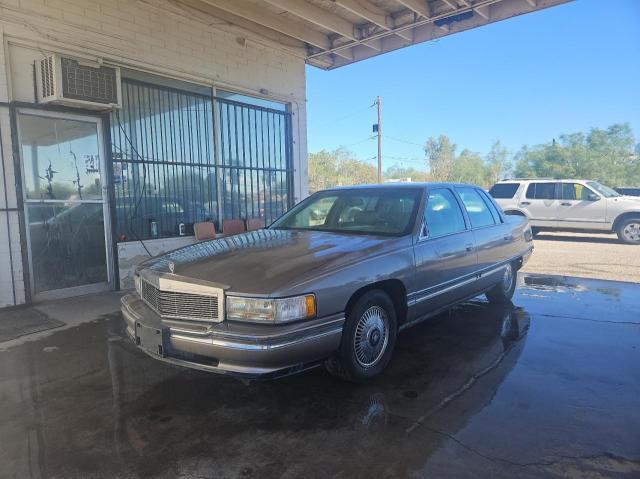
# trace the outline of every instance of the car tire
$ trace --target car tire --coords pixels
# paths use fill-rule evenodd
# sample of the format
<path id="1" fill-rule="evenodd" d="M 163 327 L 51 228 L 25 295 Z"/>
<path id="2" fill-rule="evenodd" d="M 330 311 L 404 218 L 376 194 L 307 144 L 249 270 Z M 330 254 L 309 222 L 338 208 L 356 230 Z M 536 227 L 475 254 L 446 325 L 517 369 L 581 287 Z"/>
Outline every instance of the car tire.
<path id="1" fill-rule="evenodd" d="M 340 347 L 336 354 L 325 362 L 326 369 L 333 375 L 347 381 L 360 382 L 371 378 L 381 373 L 389 362 L 395 345 L 397 333 L 397 319 L 393 303 L 388 295 L 384 291 L 378 290 L 372 290 L 367 292 L 357 300 L 347 313 Z"/>
<path id="2" fill-rule="evenodd" d="M 620 241 L 627 244 L 633 244 L 637 245 L 640 244 L 640 218 L 628 218 L 630 219 L 623 220 L 618 226 L 616 230 L 617 235 Z"/>
<path id="3" fill-rule="evenodd" d="M 499 304 L 506 304 L 510 302 L 514 294 L 517 281 L 517 269 L 514 263 L 508 263 L 505 268 L 501 277 L 501 281 L 488 291 L 485 294 L 490 303 Z"/>

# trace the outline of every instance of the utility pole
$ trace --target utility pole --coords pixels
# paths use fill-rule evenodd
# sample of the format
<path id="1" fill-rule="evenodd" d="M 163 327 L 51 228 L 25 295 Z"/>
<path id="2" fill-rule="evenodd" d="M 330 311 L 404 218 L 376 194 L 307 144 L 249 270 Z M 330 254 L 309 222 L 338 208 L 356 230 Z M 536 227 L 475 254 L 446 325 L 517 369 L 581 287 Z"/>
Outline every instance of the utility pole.
<path id="1" fill-rule="evenodd" d="M 382 183 L 382 138 L 381 115 L 381 99 L 378 95 L 376 99 L 377 111 L 377 154 L 378 168 L 377 175 L 378 183 Z"/>

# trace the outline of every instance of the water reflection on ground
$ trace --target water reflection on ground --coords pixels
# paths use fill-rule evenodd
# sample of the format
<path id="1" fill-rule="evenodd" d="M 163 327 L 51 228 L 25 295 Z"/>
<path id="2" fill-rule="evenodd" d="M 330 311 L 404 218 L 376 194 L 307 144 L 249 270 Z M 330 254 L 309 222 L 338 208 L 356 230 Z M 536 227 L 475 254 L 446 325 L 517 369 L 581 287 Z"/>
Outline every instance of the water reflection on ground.
<path id="1" fill-rule="evenodd" d="M 575 470 L 601 476 L 640 474 L 640 372 L 640 325 L 630 319 L 640 287 L 621 283 L 525 277 L 512 306 L 495 307 L 477 299 L 399 335 L 396 354 L 384 375 L 370 383 L 355 385 L 337 381 L 320 369 L 272 382 L 245 384 L 234 379 L 175 368 L 147 357 L 128 344 L 117 314 L 0 352 L 0 382 L 3 407 L 0 411 L 0 469 L 7 477 L 405 477 L 517 477 L 563 476 Z M 623 321 L 609 322 L 599 313 L 604 310 Z"/>

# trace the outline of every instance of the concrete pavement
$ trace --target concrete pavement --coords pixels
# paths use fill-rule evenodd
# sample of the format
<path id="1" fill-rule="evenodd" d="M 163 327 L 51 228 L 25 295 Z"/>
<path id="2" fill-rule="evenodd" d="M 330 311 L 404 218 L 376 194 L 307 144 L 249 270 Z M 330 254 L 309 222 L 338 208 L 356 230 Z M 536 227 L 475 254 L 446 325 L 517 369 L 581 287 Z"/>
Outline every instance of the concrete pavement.
<path id="1" fill-rule="evenodd" d="M 605 279 L 640 283 L 640 246 L 620 243 L 615 234 L 578 233 L 562 232 L 541 232 L 534 239 L 535 250 L 530 260 L 526 265 L 524 271 L 533 273 L 548 274 L 554 274 L 581 277 Z"/>
<path id="2" fill-rule="evenodd" d="M 0 347 L 0 477 L 111 478 L 161 477 L 166 478 L 426 477 L 431 478 L 640 477 L 640 323 L 636 309 L 640 286 L 626 283 L 532 275 L 521 276 L 513 307 L 494 307 L 481 300 L 472 301 L 400 335 L 391 365 L 381 377 L 362 386 L 340 382 L 319 369 L 273 382 L 245 384 L 233 379 L 169 366 L 140 353 L 125 338 L 120 318 L 99 308 L 72 327 Z M 63 306 L 53 305 L 48 312 L 64 317 Z M 75 305 L 89 311 L 90 296 Z"/>

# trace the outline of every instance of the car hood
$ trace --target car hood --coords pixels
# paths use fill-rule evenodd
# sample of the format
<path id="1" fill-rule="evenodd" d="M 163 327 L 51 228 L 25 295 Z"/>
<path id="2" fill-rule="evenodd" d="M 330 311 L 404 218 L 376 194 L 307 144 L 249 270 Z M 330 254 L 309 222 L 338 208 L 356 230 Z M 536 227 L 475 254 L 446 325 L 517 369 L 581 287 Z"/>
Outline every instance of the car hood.
<path id="1" fill-rule="evenodd" d="M 623 196 L 612 198 L 611 199 L 618 201 L 632 203 L 636 205 L 640 204 L 640 197 L 623 195 Z"/>
<path id="2" fill-rule="evenodd" d="M 282 291 L 312 278 L 372 256 L 383 253 L 394 247 L 403 238 L 394 238 L 312 231 L 286 230 L 260 230 L 194 244 L 148 260 L 139 267 L 162 273 L 171 273 L 170 266 L 177 277 L 209 282 L 219 285 L 229 292 L 266 295 Z"/>

